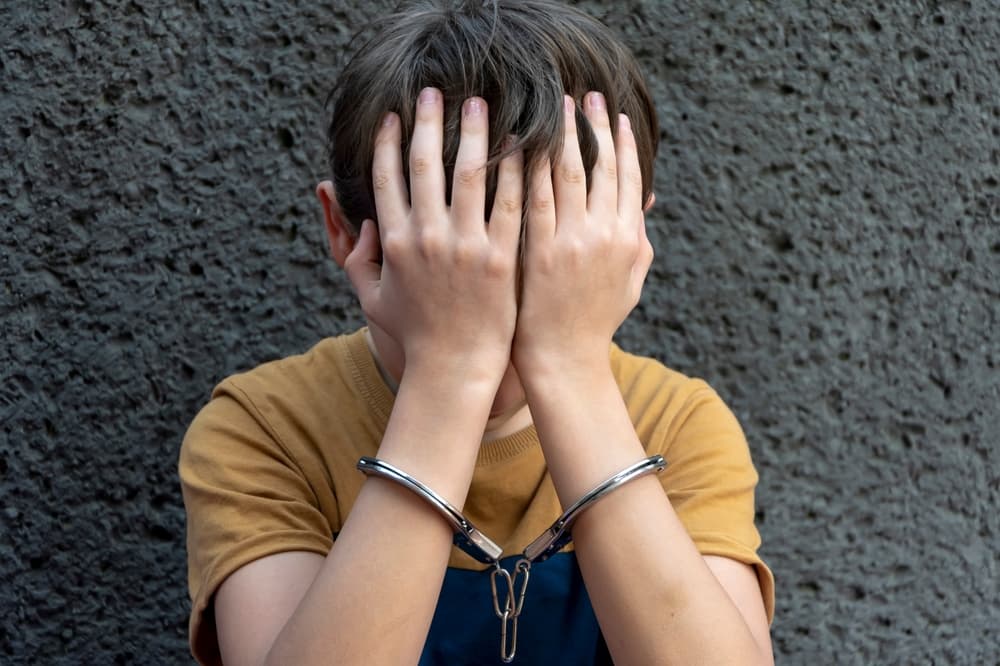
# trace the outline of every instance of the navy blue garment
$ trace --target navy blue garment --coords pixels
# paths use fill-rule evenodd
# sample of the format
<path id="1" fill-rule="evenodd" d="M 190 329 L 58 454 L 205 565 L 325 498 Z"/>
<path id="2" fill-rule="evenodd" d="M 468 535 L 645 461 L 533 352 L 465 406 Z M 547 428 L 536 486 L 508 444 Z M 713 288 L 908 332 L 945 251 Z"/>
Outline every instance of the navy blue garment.
<path id="1" fill-rule="evenodd" d="M 563 552 L 532 566 L 525 600 L 519 622 L 514 666 L 603 666 L 612 664 L 573 552 Z M 500 621 L 494 613 L 490 583 L 490 570 L 476 571 L 448 568 L 439 601 L 419 664 L 423 666 L 464 665 L 503 665 L 500 655 Z M 519 557 L 513 556 L 500 562 L 511 573 Z"/>

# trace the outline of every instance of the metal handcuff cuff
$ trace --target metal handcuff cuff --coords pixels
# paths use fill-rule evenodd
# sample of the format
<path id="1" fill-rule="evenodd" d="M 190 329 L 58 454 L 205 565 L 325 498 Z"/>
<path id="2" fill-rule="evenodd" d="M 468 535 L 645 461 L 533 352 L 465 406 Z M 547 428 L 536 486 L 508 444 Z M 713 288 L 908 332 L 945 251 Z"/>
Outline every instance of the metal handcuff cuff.
<path id="1" fill-rule="evenodd" d="M 526 547 L 514 568 L 513 575 L 500 565 L 502 548 L 480 531 L 459 511 L 440 495 L 413 477 L 392 465 L 373 457 L 361 457 L 356 468 L 367 475 L 376 476 L 397 482 L 420 496 L 441 514 L 454 531 L 454 544 L 477 561 L 493 565 L 490 580 L 494 611 L 501 622 L 501 638 L 500 655 L 503 663 L 510 663 L 515 657 L 517 638 L 517 620 L 523 608 L 531 564 L 546 560 L 572 541 L 571 528 L 578 516 L 589 506 L 625 483 L 650 473 L 662 471 L 667 465 L 662 456 L 654 455 L 633 464 L 609 478 L 584 495 L 567 510 L 546 530 Z M 498 577 L 506 593 L 506 601 L 501 605 L 497 582 Z M 515 598 L 515 584 L 523 573 L 520 588 Z"/>

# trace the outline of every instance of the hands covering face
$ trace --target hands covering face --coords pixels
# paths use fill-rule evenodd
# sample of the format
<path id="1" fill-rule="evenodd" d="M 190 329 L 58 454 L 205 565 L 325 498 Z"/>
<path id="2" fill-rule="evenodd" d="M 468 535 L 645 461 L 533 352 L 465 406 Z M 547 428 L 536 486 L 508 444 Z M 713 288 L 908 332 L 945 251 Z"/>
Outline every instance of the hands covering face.
<path id="1" fill-rule="evenodd" d="M 466 359 L 486 370 L 502 373 L 511 358 L 522 377 L 534 367 L 565 363 L 606 363 L 611 336 L 637 303 L 653 254 L 644 227 L 641 173 L 634 139 L 627 117 L 620 116 L 615 137 L 602 95 L 590 92 L 584 100 L 584 111 L 598 138 L 599 152 L 589 195 L 576 133 L 574 100 L 566 96 L 563 111 L 566 136 L 562 153 L 554 166 L 546 160 L 535 167 L 533 181 L 525 188 L 523 159 L 519 151 L 500 161 L 494 205 L 484 221 L 489 134 L 486 102 L 474 97 L 463 104 L 460 143 L 453 177 L 451 206 L 446 205 L 443 161 L 443 100 L 439 91 L 425 88 L 418 99 L 409 160 L 410 192 L 406 186 L 401 155 L 401 128 L 397 115 L 388 113 L 376 140 L 372 178 L 380 226 L 366 219 L 356 245 L 344 265 L 367 317 L 400 344 L 408 364 L 415 357 Z M 521 216 L 526 209 L 521 303 L 518 309 L 516 294 Z"/>

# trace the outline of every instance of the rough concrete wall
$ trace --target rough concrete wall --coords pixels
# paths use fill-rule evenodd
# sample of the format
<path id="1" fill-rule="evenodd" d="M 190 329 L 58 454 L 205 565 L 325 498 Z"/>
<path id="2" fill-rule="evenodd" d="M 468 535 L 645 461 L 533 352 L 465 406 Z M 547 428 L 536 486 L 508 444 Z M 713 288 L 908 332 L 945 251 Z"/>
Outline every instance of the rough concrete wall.
<path id="1" fill-rule="evenodd" d="M 743 421 L 761 474 L 758 521 L 779 588 L 774 644 L 781 663 L 997 663 L 1000 462 L 998 458 L 1000 217 L 1000 27 L 996 2 L 763 3 L 716 0 L 697 3 L 634 1 L 581 4 L 624 34 L 649 75 L 664 131 L 650 231 L 658 256 L 640 306 L 619 336 L 625 345 L 713 382 Z M 0 314 L 0 499 L 0 663 L 187 663 L 184 516 L 174 469 L 180 437 L 215 382 L 229 373 L 305 348 L 360 321 L 346 282 L 327 258 L 310 189 L 322 177 L 323 103 L 352 32 L 387 3 L 186 1 L 146 3 L 69 0 L 63 3 L 4 3 L 0 8 Z"/>

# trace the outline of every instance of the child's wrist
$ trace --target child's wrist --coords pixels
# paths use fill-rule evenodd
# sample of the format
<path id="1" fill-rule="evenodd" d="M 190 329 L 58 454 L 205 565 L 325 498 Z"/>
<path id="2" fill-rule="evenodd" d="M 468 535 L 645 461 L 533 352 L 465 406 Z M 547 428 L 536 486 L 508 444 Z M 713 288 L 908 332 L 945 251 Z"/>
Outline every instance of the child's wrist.
<path id="1" fill-rule="evenodd" d="M 492 402 L 505 371 L 509 355 L 478 353 L 461 354 L 453 353 L 412 353 L 407 354 L 400 383 L 420 387 L 428 392 L 459 393 L 464 396 L 463 401 L 479 397 Z"/>
<path id="2" fill-rule="evenodd" d="M 599 350 L 586 351 L 565 349 L 548 351 L 539 350 L 515 355 L 515 365 L 523 386 L 530 392 L 545 393 L 558 390 L 562 387 L 578 387 L 599 381 L 610 376 L 610 360 L 608 347 L 604 347 Z"/>

